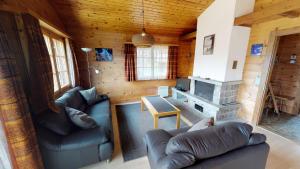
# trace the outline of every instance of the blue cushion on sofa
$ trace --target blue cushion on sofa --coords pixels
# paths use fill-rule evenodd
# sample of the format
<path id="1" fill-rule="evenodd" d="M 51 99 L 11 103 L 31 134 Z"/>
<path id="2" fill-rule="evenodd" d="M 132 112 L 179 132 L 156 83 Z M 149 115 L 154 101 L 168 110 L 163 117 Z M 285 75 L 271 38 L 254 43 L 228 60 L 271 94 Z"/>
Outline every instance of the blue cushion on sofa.
<path id="1" fill-rule="evenodd" d="M 98 125 L 105 128 L 105 130 L 110 131 L 112 129 L 111 126 L 111 120 L 110 105 L 109 100 L 104 100 L 106 101 L 99 102 L 95 104 L 94 105 L 89 107 L 85 112 L 91 116 L 96 122 Z"/>
<path id="2" fill-rule="evenodd" d="M 73 108 L 67 107 L 66 106 L 66 111 L 71 121 L 77 126 L 84 129 L 95 128 L 97 125 L 94 119 L 87 114 L 79 110 Z"/>
<path id="3" fill-rule="evenodd" d="M 86 101 L 89 106 L 90 104 L 90 106 L 94 104 L 98 101 L 96 88 L 94 87 L 91 88 L 86 90 L 80 90 L 79 92 L 85 100 Z"/>
<path id="4" fill-rule="evenodd" d="M 84 99 L 79 92 L 82 88 L 80 87 L 76 87 L 72 89 L 63 94 L 62 96 L 55 101 L 57 105 L 59 103 L 69 107 L 74 108 L 79 110 L 84 111 L 86 107 L 86 104 Z"/>

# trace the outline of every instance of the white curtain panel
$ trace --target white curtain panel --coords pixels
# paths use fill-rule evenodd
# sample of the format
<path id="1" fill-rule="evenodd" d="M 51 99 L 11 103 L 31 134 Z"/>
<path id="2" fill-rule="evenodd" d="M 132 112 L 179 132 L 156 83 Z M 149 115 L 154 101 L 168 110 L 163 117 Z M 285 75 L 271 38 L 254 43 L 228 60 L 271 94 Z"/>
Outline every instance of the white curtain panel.
<path id="1" fill-rule="evenodd" d="M 70 45 L 69 39 L 66 38 L 66 50 L 68 63 L 69 69 L 69 73 L 72 87 L 75 87 L 76 83 L 75 85 L 75 77 L 74 64 L 72 51 Z"/>
<path id="2" fill-rule="evenodd" d="M 159 45 L 155 45 L 150 48 L 137 48 L 137 75 L 137 79 L 140 80 L 153 80 L 166 79 L 167 77 L 168 56 L 168 46 Z"/>
<path id="3" fill-rule="evenodd" d="M 1 121 L 0 122 L 0 169 L 12 169 L 12 165 L 11 164 L 9 155 L 7 142 L 3 128 Z"/>

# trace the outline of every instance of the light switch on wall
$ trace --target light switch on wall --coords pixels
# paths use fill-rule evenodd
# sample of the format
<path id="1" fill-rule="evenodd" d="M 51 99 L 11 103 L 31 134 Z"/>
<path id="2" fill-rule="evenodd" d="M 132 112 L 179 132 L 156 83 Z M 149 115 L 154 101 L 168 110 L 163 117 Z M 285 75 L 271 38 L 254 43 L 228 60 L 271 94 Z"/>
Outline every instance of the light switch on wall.
<path id="1" fill-rule="evenodd" d="M 255 85 L 258 86 L 260 85 L 261 77 L 260 75 L 257 75 L 255 79 Z"/>
<path id="2" fill-rule="evenodd" d="M 237 69 L 237 67 L 238 61 L 236 60 L 233 61 L 232 69 Z"/>

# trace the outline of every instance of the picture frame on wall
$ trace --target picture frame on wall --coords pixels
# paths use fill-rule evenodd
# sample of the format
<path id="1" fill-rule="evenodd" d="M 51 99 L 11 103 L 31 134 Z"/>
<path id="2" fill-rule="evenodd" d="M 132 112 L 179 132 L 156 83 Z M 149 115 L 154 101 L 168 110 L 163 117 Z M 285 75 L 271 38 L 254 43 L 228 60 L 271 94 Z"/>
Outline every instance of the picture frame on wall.
<path id="1" fill-rule="evenodd" d="M 113 52 L 112 48 L 95 48 L 96 57 L 96 61 L 105 62 L 112 62 L 113 60 Z"/>
<path id="2" fill-rule="evenodd" d="M 263 51 L 263 44 L 252 44 L 251 49 L 251 56 L 261 56 Z"/>
<path id="3" fill-rule="evenodd" d="M 215 34 L 207 36 L 204 37 L 203 50 L 203 55 L 212 55 L 214 51 L 215 35 Z"/>

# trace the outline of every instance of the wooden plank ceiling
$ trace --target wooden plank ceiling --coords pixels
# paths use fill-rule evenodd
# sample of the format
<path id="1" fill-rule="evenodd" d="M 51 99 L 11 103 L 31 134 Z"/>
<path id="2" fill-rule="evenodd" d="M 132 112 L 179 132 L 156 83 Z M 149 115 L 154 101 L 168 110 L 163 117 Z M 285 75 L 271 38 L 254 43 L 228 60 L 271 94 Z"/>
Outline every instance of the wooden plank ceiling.
<path id="1" fill-rule="evenodd" d="M 50 1 L 63 21 L 68 31 L 73 32 L 77 32 L 90 30 L 90 31 L 94 30 L 114 32 L 137 33 L 141 31 L 143 22 L 142 11 L 142 0 L 50 0 Z M 214 0 L 144 0 L 145 20 L 145 25 L 146 31 L 153 34 L 170 35 L 180 35 L 194 31 L 196 28 L 196 19 Z"/>

